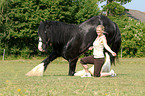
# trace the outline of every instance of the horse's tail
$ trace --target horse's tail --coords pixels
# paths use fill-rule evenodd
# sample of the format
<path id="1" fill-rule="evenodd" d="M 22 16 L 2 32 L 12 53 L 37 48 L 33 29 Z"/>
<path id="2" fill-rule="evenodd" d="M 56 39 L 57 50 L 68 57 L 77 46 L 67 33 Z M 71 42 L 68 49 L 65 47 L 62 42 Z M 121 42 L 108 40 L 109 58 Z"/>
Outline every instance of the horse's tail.
<path id="1" fill-rule="evenodd" d="M 111 48 L 117 55 L 119 51 L 121 46 L 121 34 L 119 28 L 115 22 L 114 23 L 115 27 L 114 25 L 115 29 L 115 34 L 114 39 L 111 45 Z M 118 57 L 114 57 L 111 55 L 110 54 L 111 59 L 110 57 L 112 63 L 111 64 L 113 63 L 115 66 L 115 58 L 119 58 Z"/>

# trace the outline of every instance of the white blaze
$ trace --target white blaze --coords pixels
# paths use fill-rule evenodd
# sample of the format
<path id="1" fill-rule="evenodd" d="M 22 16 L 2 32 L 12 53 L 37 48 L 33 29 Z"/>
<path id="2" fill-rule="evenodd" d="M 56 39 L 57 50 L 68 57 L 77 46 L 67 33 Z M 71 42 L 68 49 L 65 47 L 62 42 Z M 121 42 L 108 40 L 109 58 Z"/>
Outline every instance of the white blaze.
<path id="1" fill-rule="evenodd" d="M 38 49 L 41 51 L 43 51 L 42 46 L 42 40 L 40 36 L 39 38 Z"/>

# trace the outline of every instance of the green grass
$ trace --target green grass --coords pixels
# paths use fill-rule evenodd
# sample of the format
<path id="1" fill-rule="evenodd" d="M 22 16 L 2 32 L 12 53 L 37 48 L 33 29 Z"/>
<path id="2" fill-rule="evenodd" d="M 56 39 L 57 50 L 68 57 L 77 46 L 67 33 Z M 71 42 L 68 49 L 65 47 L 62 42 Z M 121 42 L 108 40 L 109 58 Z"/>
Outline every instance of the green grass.
<path id="1" fill-rule="evenodd" d="M 46 71 L 43 77 L 28 77 L 24 75 L 42 61 L 42 60 L 38 59 L 24 60 L 10 60 L 0 61 L 0 96 L 145 96 L 145 58 L 125 58 L 119 60 L 121 61 L 115 65 L 117 66 L 112 66 L 112 67 L 115 71 L 117 73 L 117 77 L 103 77 L 99 78 L 95 77 L 89 78 L 84 78 L 72 76 L 68 76 L 68 62 L 61 58 L 59 58 L 52 62 L 51 62 Z M 82 65 L 78 62 L 77 66 L 76 71 L 82 70 Z"/>

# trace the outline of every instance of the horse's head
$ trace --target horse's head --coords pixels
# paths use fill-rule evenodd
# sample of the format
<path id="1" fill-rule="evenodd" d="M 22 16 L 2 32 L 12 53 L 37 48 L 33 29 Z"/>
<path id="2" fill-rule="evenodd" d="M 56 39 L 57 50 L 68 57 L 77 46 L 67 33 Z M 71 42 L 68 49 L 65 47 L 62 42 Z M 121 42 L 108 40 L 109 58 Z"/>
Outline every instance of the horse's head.
<path id="1" fill-rule="evenodd" d="M 49 21 L 42 22 L 41 20 L 38 30 L 38 34 L 39 38 L 38 49 L 43 52 L 47 51 L 47 48 L 50 42 L 50 40 L 49 33 L 47 29 L 48 25 L 47 22 Z"/>

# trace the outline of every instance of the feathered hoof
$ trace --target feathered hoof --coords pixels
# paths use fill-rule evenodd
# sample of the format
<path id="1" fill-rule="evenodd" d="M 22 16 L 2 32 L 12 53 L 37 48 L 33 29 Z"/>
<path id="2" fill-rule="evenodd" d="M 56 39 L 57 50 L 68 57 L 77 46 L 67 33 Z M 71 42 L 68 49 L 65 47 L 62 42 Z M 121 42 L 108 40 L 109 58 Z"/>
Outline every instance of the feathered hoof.
<path id="1" fill-rule="evenodd" d="M 94 73 L 94 64 L 92 67 L 88 69 L 91 74 L 93 75 Z"/>
<path id="2" fill-rule="evenodd" d="M 44 63 L 42 63 L 38 65 L 26 74 L 24 75 L 29 76 L 43 76 L 44 68 Z"/>
<path id="3" fill-rule="evenodd" d="M 73 75 L 76 76 L 83 76 L 85 74 L 85 70 L 80 70 L 82 71 L 78 71 Z"/>

